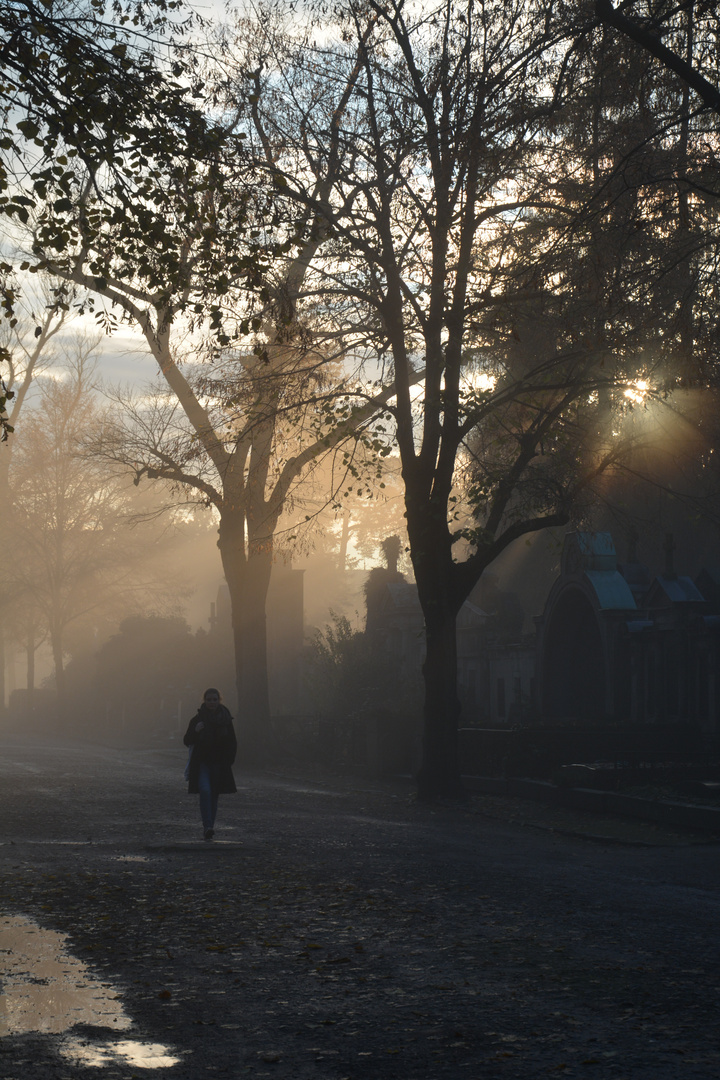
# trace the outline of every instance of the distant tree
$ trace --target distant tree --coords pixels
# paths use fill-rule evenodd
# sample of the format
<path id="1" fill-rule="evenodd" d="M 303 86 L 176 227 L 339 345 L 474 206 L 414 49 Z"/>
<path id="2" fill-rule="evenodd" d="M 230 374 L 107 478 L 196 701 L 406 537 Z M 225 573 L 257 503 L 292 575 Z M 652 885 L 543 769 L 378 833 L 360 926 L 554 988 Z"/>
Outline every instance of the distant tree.
<path id="1" fill-rule="evenodd" d="M 279 545 L 286 544 L 296 556 L 325 561 L 340 572 L 373 562 L 378 557 L 382 540 L 389 532 L 402 537 L 401 561 L 409 568 L 402 482 L 397 454 L 391 454 L 378 461 L 374 451 L 366 456 L 363 446 L 355 444 L 355 476 L 348 471 L 344 452 L 319 457 L 287 503 L 276 534 Z"/>
<path id="2" fill-rule="evenodd" d="M 382 549 L 383 540 L 390 533 L 400 537 L 401 547 L 398 557 L 401 568 L 410 570 L 411 566 L 407 554 L 407 536 L 402 482 L 397 455 L 393 454 L 383 462 L 382 487 L 376 486 L 370 498 L 343 499 L 343 525 L 345 549 L 351 544 L 355 559 L 361 559 L 366 564 L 375 560 Z"/>
<path id="3" fill-rule="evenodd" d="M 12 516 L 12 499 L 10 481 L 10 469 L 13 445 L 5 436 L 12 431 L 27 401 L 27 396 L 35 376 L 57 356 L 53 349 L 54 339 L 66 322 L 67 312 L 56 307 L 49 296 L 41 294 L 36 297 L 39 314 L 35 314 L 31 308 L 17 311 L 13 327 L 8 320 L 0 325 L 0 346 L 7 360 L 6 388 L 11 397 L 7 400 L 6 424 L 0 439 L 0 554 L 0 560 L 8 560 L 10 545 L 9 526 Z M 14 593 L 4 593 L 0 586 L 0 712 L 5 702 L 5 643 L 10 630 L 6 620 Z M 36 636 L 30 621 L 23 636 L 27 643 L 28 685 L 32 684 Z M 25 624 L 25 620 L 18 621 L 16 612 L 12 636 L 17 639 L 19 629 Z"/>
<path id="4" fill-rule="evenodd" d="M 2 589 L 13 596 L 20 625 L 33 626 L 39 635 L 46 634 L 52 646 L 56 687 L 61 701 L 64 697 L 66 646 L 69 630 L 82 620 L 100 620 L 100 613 L 139 602 L 147 606 L 161 587 L 156 578 L 142 572 L 140 537 L 130 531 L 133 512 L 128 483 L 121 484 L 100 467 L 80 458 L 80 437 L 100 421 L 99 403 L 91 384 L 93 342 L 80 343 L 66 370 L 55 369 L 53 379 L 41 382 L 39 403 L 26 417 L 14 447 L 10 473 L 11 507 L 5 532 L 10 544 L 2 568 Z"/>

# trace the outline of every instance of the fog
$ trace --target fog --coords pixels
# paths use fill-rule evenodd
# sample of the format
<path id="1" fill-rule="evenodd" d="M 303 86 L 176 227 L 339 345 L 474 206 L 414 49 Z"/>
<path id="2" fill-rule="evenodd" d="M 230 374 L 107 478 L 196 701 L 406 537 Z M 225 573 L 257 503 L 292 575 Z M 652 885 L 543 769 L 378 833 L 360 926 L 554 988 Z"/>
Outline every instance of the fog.
<path id="1" fill-rule="evenodd" d="M 132 484 L 133 471 L 99 459 L 84 443 L 112 412 L 113 387 L 134 384 L 139 399 L 155 365 L 140 335 L 127 326 L 102 339 L 89 315 L 72 318 L 59 314 L 47 317 L 40 345 L 34 351 L 32 319 L 21 320 L 9 343 L 16 357 L 12 383 L 16 397 L 12 418 L 18 430 L 0 449 L 3 516 L 0 522 L 5 555 L 0 584 L 0 709 L 9 728 L 31 725 L 69 734 L 75 726 L 91 737 L 94 724 L 82 718 L 98 710 L 98 658 L 129 634 L 136 636 L 153 625 L 155 634 L 181 635 L 175 646 L 197 656 L 197 670 L 188 670 L 186 659 L 166 664 L 138 720 L 154 723 L 157 711 L 175 716 L 179 724 L 207 682 L 221 683 L 228 701 L 236 699 L 230 618 L 219 550 L 217 513 L 192 499 L 192 492 L 150 482 Z M 288 646 L 281 599 L 275 598 L 276 617 L 270 619 L 268 650 L 282 668 L 289 648 L 295 666 L 306 637 L 332 619 L 331 611 L 350 618 L 358 630 L 363 625 L 361 567 L 367 556 L 349 550 L 332 512 L 314 527 L 305 526 L 299 543 L 279 545 L 277 569 L 301 568 L 302 596 L 294 599 L 294 641 Z M 128 680 L 149 681 L 128 670 Z M 285 524 L 286 534 L 296 528 L 291 518 Z M 101 711 L 109 715 L 114 711 L 105 703 Z M 119 709 L 125 725 L 127 709 Z"/>
<path id="2" fill-rule="evenodd" d="M 0 448 L 4 490 L 2 594 L 0 608 L 3 726 L 10 731 L 30 729 L 101 739 L 123 731 L 130 742 L 134 737 L 174 738 L 199 703 L 205 685 L 218 684 L 234 710 L 237 705 L 230 611 L 218 545 L 218 515 L 164 484 L 132 484 L 132 475 L 88 455 L 81 440 L 102 421 L 107 404 L 95 381 L 97 369 L 127 373 L 134 359 L 115 348 L 98 360 L 96 340 L 86 338 L 85 354 L 68 338 L 65 359 L 33 382 L 16 435 Z M 297 528 L 291 516 L 282 525 L 268 602 L 268 641 L 273 707 L 282 714 L 308 711 L 313 703 L 301 700 L 305 681 L 302 665 L 305 648 L 335 617 L 347 618 L 357 634 L 365 628 L 363 585 L 372 564 L 382 562 L 379 547 L 386 528 L 397 526 L 399 502 L 385 512 L 358 504 L 344 521 L 331 509 L 306 526 L 295 543 L 283 539 Z"/>
<path id="3" fill-rule="evenodd" d="M 103 599 L 100 582 L 95 582 L 93 599 L 68 628 L 65 660 L 70 668 L 88 664 L 97 651 L 116 635 L 125 618 L 182 619 L 191 635 L 207 635 L 219 619 L 224 638 L 230 638 L 230 627 L 223 606 L 224 579 L 217 544 L 217 524 L 211 512 L 201 508 L 185 514 L 187 520 L 158 520 L 128 526 L 128 540 L 143 551 L 141 562 L 132 572 L 137 580 L 122 580 L 119 594 L 108 585 L 108 595 Z M 347 616 L 359 629 L 364 622 L 362 585 L 368 572 L 357 564 L 341 571 L 332 553 L 314 554 L 310 537 L 309 550 L 288 563 L 285 558 L 278 559 L 279 576 L 291 566 L 303 573 L 303 627 L 310 634 L 330 621 L 332 612 Z M 27 688 L 27 639 L 23 632 L 27 622 L 22 611 L 22 601 L 19 596 L 5 621 L 5 706 L 11 702 L 15 691 Z M 53 690 L 53 649 L 38 615 L 34 669 L 35 689 Z M 235 693 L 232 685 L 225 687 L 228 698 Z M 194 690 L 199 694 L 203 688 L 198 681 Z M 274 645 L 271 633 L 268 645 L 271 651 Z"/>
<path id="4" fill-rule="evenodd" d="M 3 728 L 135 743 L 176 743 L 207 685 L 217 685 L 234 713 L 237 706 L 230 611 L 217 542 L 218 520 L 211 509 L 167 499 L 167 492 L 148 484 L 138 487 L 111 476 L 112 544 L 97 553 L 86 542 L 92 528 L 80 529 L 82 545 L 67 552 L 67 564 L 86 559 L 88 575 L 76 574 L 56 598 L 67 614 L 62 646 L 64 690 L 59 694 L 49 622 L 52 598 L 42 584 L 49 570 L 41 559 L 50 526 L 43 516 L 33 518 L 25 504 L 32 492 L 35 511 L 42 492 L 36 477 L 29 488 L 29 470 L 37 467 L 37 415 L 30 409 L 13 445 L 0 447 L 0 453 L 12 458 L 7 477 L 18 484 L 17 506 L 27 512 L 14 525 L 6 516 L 3 527 L 6 550 L 16 553 L 16 562 L 5 565 L 3 582 L 4 694 Z M 343 513 L 328 509 L 293 543 L 279 543 L 267 603 L 270 704 L 276 730 L 299 750 L 324 716 L 339 723 L 361 721 L 373 711 L 401 718 L 407 733 L 398 768 L 411 772 L 419 738 L 421 709 L 422 619 L 410 595 L 389 618 L 404 621 L 408 652 L 401 673 L 365 640 L 369 582 L 373 574 L 385 574 L 381 582 L 412 582 L 412 571 L 402 539 L 397 571 L 389 571 L 380 545 L 389 536 L 402 535 L 402 501 L 396 489 L 385 502 L 357 501 Z M 500 555 L 470 599 L 483 613 L 486 641 L 531 646 L 538 617 L 560 568 L 564 530 L 556 528 L 516 542 Z M 713 553 L 714 532 L 689 523 L 663 501 L 648 495 L 641 505 L 647 520 L 636 517 L 634 535 L 626 521 L 605 511 L 596 513 L 593 524 L 614 534 L 620 557 L 626 559 L 631 536 L 638 558 L 662 571 L 664 528 L 673 530 L 676 561 L 682 570 L 694 575 Z M 92 473 L 93 513 L 97 513 L 98 473 Z M 290 515 L 279 532 L 282 539 L 296 531 Z M 471 719 L 477 702 L 464 709 Z"/>
<path id="5" fill-rule="evenodd" d="M 207 686 L 218 686 L 233 713 L 238 707 L 230 600 L 218 546 L 219 514 L 185 488 L 155 479 L 150 469 L 133 466 L 132 454 L 115 459 L 98 437 L 121 414 L 124 400 L 108 388 L 149 370 L 137 334 L 121 332 L 102 341 L 72 321 L 61 325 L 32 380 L 15 436 L 0 447 L 4 563 L 0 585 L 0 702 L 3 728 L 142 744 L 176 743 Z M 410 773 L 416 765 L 422 713 L 423 621 L 414 587 L 403 514 L 403 492 L 395 457 L 385 461 L 382 487 L 348 493 L 341 505 L 328 495 L 329 478 L 321 467 L 300 482 L 276 528 L 272 576 L 266 604 L 269 701 L 275 743 L 302 755 L 321 744 L 318 724 L 339 724 L 339 755 L 367 764 L 375 750 L 351 733 L 379 717 L 393 734 L 390 767 Z M 617 474 L 605 481 L 602 503 L 585 509 L 570 526 L 610 531 L 620 560 L 645 562 L 654 574 L 662 571 L 670 549 L 679 569 L 692 575 L 714 560 L 715 527 L 690 516 L 664 489 L 701 493 L 703 470 L 694 471 L 697 451 L 688 422 L 646 409 L 625 422 L 657 433 L 634 460 L 638 469 L 656 481 L 648 486 Z M 559 572 L 565 529 L 550 529 L 512 543 L 494 562 L 470 596 L 464 623 L 476 641 L 460 672 L 464 723 L 487 723 L 487 705 L 478 693 L 480 657 L 486 647 L 533 650 L 536 623 Z M 138 383 L 136 422 L 143 419 L 143 386 Z M 382 545 L 396 536 L 397 553 L 390 560 Z"/>

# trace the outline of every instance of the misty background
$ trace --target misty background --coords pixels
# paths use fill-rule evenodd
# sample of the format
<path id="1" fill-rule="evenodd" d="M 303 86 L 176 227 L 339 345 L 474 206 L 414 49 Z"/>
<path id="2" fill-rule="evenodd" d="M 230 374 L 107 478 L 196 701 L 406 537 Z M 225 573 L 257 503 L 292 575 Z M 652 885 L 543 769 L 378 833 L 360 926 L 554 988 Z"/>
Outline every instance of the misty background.
<path id="1" fill-rule="evenodd" d="M 37 351 L 16 437 L 0 446 L 1 480 L 13 492 L 13 514 L 3 517 L 3 542 L 14 555 L 3 567 L 2 672 L 3 728 L 145 743 L 175 740 L 195 710 L 206 686 L 218 685 L 232 711 L 236 709 L 229 600 L 217 547 L 217 513 L 166 484 L 135 485 L 126 471 L 112 469 L 92 455 L 92 439 L 131 392 L 150 403 L 157 396 L 152 359 L 130 327 L 103 334 L 92 317 L 48 316 L 39 349 L 28 319 L 12 337 L 20 378 Z M 287 725 L 341 720 L 384 710 L 401 716 L 416 742 L 420 735 L 422 639 L 416 628 L 416 663 L 398 687 L 397 672 L 372 645 L 372 593 L 394 582 L 414 583 L 404 527 L 402 488 L 396 462 L 391 458 L 373 497 L 347 498 L 341 508 L 308 496 L 307 506 L 292 504 L 280 529 L 268 603 L 268 639 L 271 709 L 277 731 L 287 733 Z M 484 575 L 472 598 L 485 617 L 483 644 L 533 644 L 534 622 L 559 571 L 565 529 L 548 529 L 511 544 Z M 692 576 L 715 557 L 716 526 L 688 513 L 661 490 L 629 493 L 633 514 L 623 513 L 623 494 L 616 484 L 605 505 L 595 506 L 589 524 L 613 532 L 620 558 L 643 560 L 660 572 L 670 532 L 677 566 Z M 466 709 L 461 723 L 472 724 L 482 719 Z M 671 468 L 664 453 L 660 468 Z"/>

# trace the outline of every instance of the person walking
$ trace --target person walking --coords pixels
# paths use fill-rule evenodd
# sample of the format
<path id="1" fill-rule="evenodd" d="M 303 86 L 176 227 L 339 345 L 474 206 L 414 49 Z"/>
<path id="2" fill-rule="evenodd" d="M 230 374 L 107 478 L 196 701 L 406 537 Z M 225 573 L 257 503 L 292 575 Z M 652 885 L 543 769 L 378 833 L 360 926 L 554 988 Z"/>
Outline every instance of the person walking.
<path id="1" fill-rule="evenodd" d="M 232 770 L 237 750 L 237 744 L 231 714 L 222 703 L 219 691 L 214 688 L 208 688 L 203 695 L 203 703 L 190 722 L 183 741 L 191 749 L 186 773 L 189 794 L 198 794 L 205 841 L 212 841 L 219 795 L 237 792 Z"/>

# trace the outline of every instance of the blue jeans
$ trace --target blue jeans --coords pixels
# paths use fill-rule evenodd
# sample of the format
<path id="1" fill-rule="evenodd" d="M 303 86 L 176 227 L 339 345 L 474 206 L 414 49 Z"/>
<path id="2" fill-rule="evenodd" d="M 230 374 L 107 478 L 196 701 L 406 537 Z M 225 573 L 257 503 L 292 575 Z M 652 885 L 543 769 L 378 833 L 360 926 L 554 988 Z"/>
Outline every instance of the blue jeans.
<path id="1" fill-rule="evenodd" d="M 211 782 L 211 774 L 209 766 L 202 762 L 199 766 L 198 780 L 199 788 L 199 797 L 202 820 L 204 829 L 209 829 L 213 828 L 217 811 L 218 803 L 218 795 L 213 792 Z"/>

